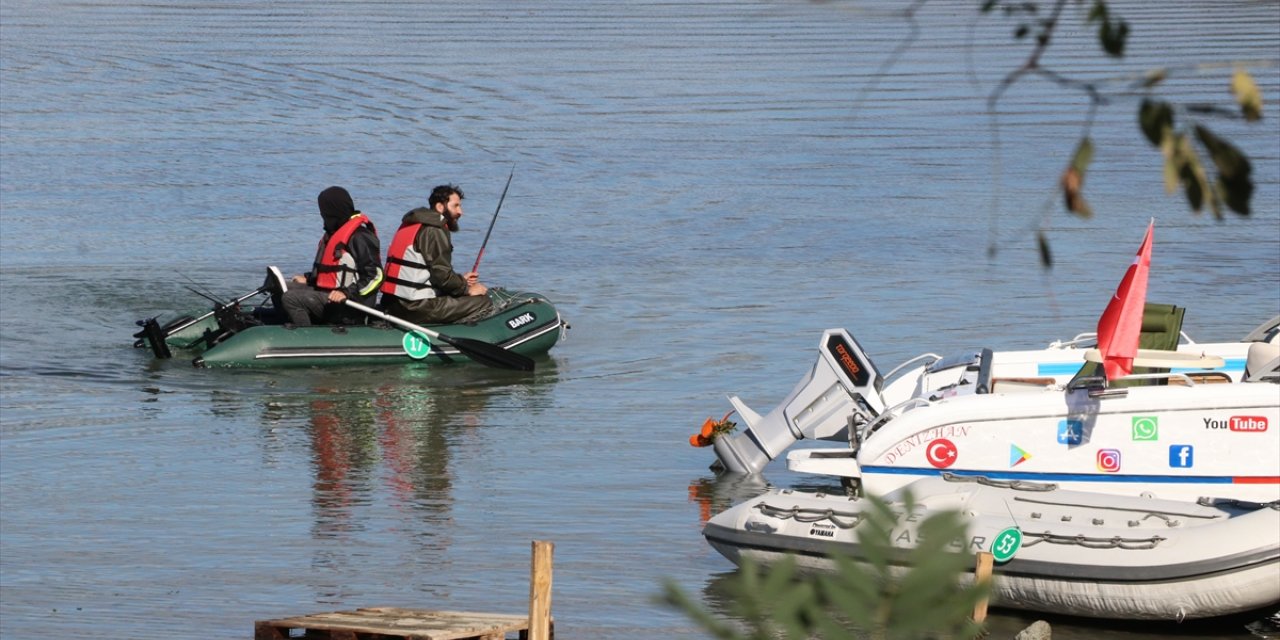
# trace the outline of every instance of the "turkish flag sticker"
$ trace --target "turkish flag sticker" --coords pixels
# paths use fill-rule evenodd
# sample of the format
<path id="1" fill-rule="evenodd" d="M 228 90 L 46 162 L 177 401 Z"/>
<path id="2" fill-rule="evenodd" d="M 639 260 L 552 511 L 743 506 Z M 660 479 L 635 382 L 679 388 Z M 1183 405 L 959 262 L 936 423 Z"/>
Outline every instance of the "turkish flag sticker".
<path id="1" fill-rule="evenodd" d="M 958 454 L 956 446 L 949 440 L 940 438 L 932 441 L 927 445 L 926 452 L 926 456 L 930 464 L 936 468 L 942 469 L 950 467 L 955 461 Z"/>

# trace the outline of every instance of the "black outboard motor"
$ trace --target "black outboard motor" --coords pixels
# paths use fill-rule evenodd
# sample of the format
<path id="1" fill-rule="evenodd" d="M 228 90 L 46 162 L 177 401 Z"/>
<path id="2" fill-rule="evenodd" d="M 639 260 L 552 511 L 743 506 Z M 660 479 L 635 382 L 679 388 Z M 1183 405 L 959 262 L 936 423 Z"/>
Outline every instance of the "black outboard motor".
<path id="1" fill-rule="evenodd" d="M 166 341 L 167 333 L 159 324 L 156 317 L 152 317 L 145 320 L 136 321 L 138 325 L 143 327 L 141 331 L 134 334 L 134 338 L 139 338 L 139 344 L 144 339 L 157 359 L 167 359 L 172 357 L 171 351 Z M 140 344 L 134 346 L 142 346 Z"/>

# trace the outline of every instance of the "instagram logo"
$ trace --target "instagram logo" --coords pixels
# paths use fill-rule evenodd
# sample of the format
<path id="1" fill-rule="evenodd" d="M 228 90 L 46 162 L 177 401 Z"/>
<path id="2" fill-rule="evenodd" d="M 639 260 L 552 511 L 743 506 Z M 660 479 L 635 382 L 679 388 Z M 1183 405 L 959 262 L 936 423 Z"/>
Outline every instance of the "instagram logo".
<path id="1" fill-rule="evenodd" d="M 1119 471 L 1121 467 L 1121 451 L 1114 449 L 1100 449 L 1097 453 L 1096 459 L 1097 469 L 1103 472 L 1114 473 Z"/>

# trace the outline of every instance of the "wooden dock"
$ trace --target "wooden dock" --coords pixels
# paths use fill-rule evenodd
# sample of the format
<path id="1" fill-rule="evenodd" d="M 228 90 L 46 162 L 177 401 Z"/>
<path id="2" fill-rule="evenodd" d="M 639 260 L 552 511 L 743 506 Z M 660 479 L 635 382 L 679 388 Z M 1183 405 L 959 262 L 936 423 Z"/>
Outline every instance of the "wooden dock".
<path id="1" fill-rule="evenodd" d="M 521 640 L 529 640 L 529 617 L 521 615 L 418 610 L 388 607 L 372 607 L 255 622 L 255 640 L 290 640 L 299 638 L 325 640 L 504 640 L 513 634 Z"/>
<path id="2" fill-rule="evenodd" d="M 511 633 L 521 640 L 553 640 L 554 624 L 551 614 L 552 556 L 554 545 L 546 541 L 533 541 L 528 615 L 435 611 L 387 607 L 362 608 L 350 611 L 320 613 L 255 622 L 254 640 L 290 640 L 299 638 L 312 640 L 506 640 Z"/>

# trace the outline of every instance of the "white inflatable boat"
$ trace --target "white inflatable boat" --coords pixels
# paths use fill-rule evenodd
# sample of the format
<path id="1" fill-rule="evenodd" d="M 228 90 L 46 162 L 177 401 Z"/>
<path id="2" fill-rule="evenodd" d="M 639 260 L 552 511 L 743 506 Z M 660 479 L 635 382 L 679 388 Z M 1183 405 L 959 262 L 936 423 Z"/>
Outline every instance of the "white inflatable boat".
<path id="1" fill-rule="evenodd" d="M 884 498 L 901 517 L 890 537 L 898 547 L 911 547 L 919 534 L 918 525 L 932 513 L 944 510 L 960 512 L 968 525 L 968 536 L 955 544 L 960 553 L 992 552 L 996 559 L 990 605 L 1097 618 L 1183 621 L 1238 613 L 1280 606 L 1280 503 L 1259 504 L 1230 500 L 1187 502 L 1066 490 L 1048 483 L 1001 483 L 949 475 L 918 480 Z M 793 553 L 804 570 L 834 570 L 833 553 L 859 558 L 858 526 L 866 521 L 869 502 L 864 498 L 775 490 L 716 514 L 702 532 L 715 549 L 737 565 L 745 556 L 767 565 Z M 903 491 L 915 496 L 914 511 L 906 514 Z"/>

